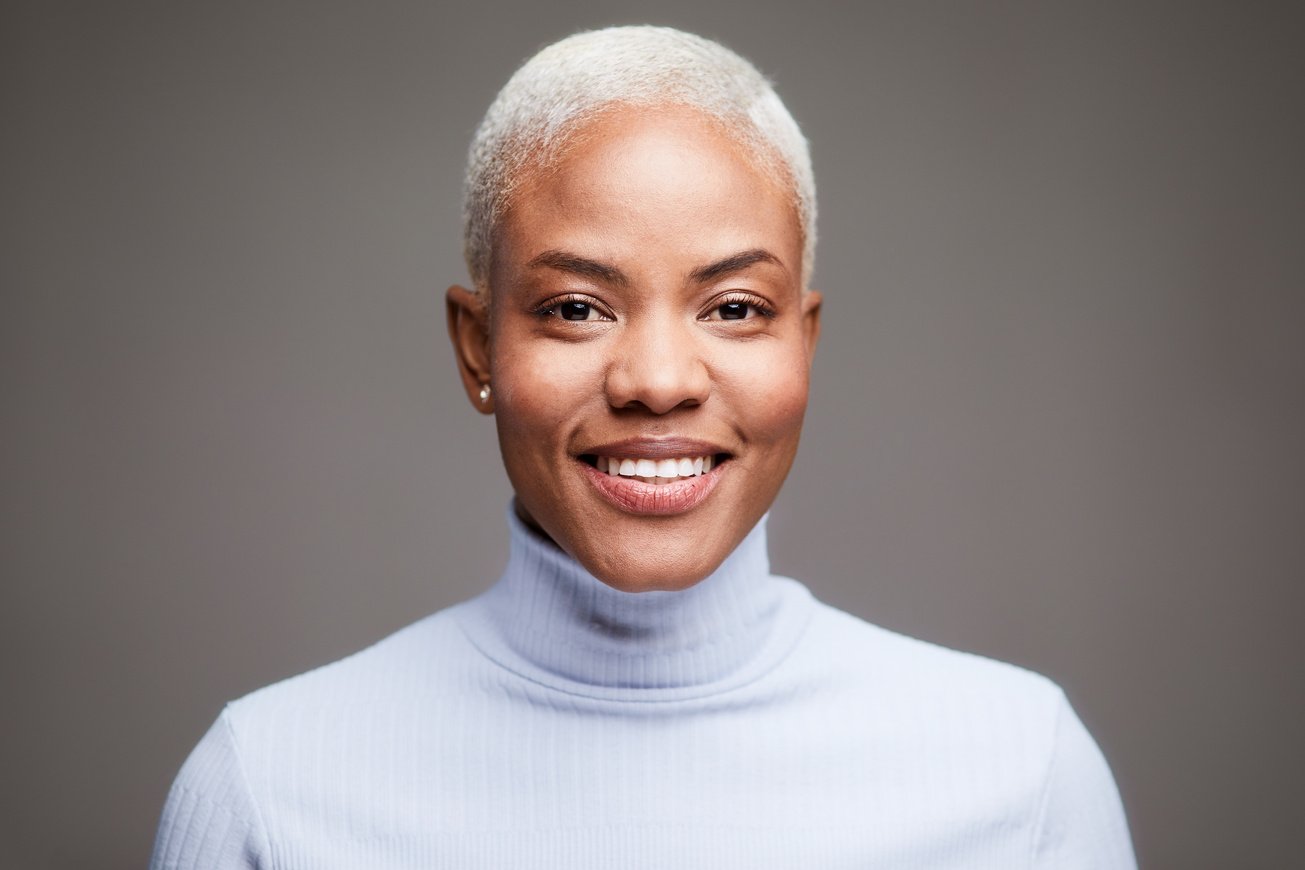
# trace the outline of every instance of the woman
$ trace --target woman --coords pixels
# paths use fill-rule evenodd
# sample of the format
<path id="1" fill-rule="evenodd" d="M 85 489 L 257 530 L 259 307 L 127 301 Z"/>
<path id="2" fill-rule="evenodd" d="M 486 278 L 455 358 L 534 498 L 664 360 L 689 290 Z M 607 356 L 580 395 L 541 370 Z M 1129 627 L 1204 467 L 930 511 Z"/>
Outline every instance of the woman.
<path id="1" fill-rule="evenodd" d="M 806 143 L 789 114 L 754 67 L 716 44 L 667 28 L 621 28 L 578 35 L 546 48 L 519 70 L 498 96 L 473 140 L 467 185 L 466 252 L 474 287 L 448 291 L 449 330 L 471 404 L 494 417 L 514 496 L 511 555 L 503 577 L 480 597 L 436 614 L 345 660 L 231 703 L 179 773 L 159 829 L 153 867 L 450 867 L 1130 867 L 1134 863 L 1116 790 L 1101 755 L 1054 684 L 1019 669 L 902 638 L 816 602 L 799 583 L 769 574 L 763 521 L 798 447 L 822 298 L 809 288 L 816 202 Z"/>

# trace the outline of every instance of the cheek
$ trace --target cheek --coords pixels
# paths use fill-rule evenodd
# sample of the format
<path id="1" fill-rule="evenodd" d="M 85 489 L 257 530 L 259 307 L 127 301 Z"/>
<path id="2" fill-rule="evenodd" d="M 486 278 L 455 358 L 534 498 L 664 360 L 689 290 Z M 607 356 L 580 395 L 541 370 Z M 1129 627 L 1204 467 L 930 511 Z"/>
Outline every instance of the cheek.
<path id="1" fill-rule="evenodd" d="M 808 399 L 809 371 L 805 352 L 775 352 L 776 348 L 759 346 L 756 353 L 732 356 L 728 363 L 719 367 L 718 385 L 738 414 L 748 439 L 759 444 L 792 442 L 795 447 L 801 429 Z"/>
<path id="2" fill-rule="evenodd" d="M 593 355 L 584 353 L 579 346 L 505 336 L 493 356 L 491 367 L 495 393 L 495 409 L 501 434 L 528 437 L 538 446 L 564 431 L 564 425 L 596 390 Z"/>

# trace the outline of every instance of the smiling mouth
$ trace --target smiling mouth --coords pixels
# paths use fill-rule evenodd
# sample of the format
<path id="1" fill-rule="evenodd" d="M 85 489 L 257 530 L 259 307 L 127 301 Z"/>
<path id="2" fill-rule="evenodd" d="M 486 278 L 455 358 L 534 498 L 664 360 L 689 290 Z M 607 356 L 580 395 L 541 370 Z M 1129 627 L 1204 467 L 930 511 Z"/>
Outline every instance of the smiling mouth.
<path id="1" fill-rule="evenodd" d="M 593 454 L 582 454 L 578 457 L 582 462 L 611 477 L 627 478 L 655 485 L 666 485 L 704 475 L 730 458 L 728 453 L 655 459 L 636 457 L 604 456 Z"/>

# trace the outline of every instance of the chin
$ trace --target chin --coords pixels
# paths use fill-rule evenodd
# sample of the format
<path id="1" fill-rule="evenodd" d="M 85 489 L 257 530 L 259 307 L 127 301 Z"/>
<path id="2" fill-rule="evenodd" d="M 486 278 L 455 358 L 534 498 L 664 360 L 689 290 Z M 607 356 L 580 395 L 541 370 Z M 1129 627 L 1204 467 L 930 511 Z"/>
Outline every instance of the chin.
<path id="1" fill-rule="evenodd" d="M 618 591 L 634 593 L 654 591 L 682 591 L 697 584 L 719 569 L 761 517 L 732 502 L 709 503 L 696 510 L 677 515 L 637 517 L 604 504 L 558 503 L 543 505 L 546 510 L 532 511 L 518 493 L 517 510 L 597 579 Z M 713 495 L 714 499 L 729 494 L 722 489 Z"/>
<path id="2" fill-rule="evenodd" d="M 704 558 L 700 550 L 695 558 L 684 559 L 668 558 L 652 549 L 643 548 L 632 552 L 608 552 L 595 559 L 576 556 L 583 566 L 600 581 L 620 591 L 634 593 L 657 591 L 681 591 L 697 584 L 711 574 L 728 557 L 728 552 L 722 553 L 718 559 Z"/>

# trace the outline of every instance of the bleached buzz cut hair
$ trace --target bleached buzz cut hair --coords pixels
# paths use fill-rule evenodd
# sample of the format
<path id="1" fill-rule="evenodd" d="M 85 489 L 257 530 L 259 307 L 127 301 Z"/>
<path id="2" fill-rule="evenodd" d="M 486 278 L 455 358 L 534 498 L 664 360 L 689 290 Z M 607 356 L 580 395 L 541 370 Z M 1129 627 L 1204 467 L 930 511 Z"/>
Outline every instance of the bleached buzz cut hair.
<path id="1" fill-rule="evenodd" d="M 802 287 L 807 288 L 813 265 L 816 236 L 816 199 L 814 178 L 807 140 L 767 79 L 751 63 L 718 43 L 668 27 L 626 26 L 579 33 L 545 47 L 520 67 L 498 94 L 472 138 L 464 185 L 464 254 L 476 291 L 488 295 L 494 233 L 526 168 L 548 167 L 560 157 L 572 134 L 602 112 L 618 106 L 684 106 L 700 111 L 743 147 L 760 170 L 790 190 L 803 238 Z"/>

